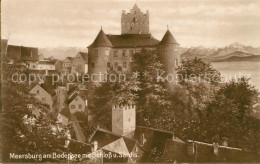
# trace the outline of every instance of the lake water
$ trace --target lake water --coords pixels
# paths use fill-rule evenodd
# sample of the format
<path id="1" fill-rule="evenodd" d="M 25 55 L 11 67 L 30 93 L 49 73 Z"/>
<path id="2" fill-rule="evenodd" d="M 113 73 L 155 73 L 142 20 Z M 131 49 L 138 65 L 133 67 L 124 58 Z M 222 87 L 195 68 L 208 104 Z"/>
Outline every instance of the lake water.
<path id="1" fill-rule="evenodd" d="M 254 86 L 260 91 L 260 62 L 212 62 L 211 64 L 219 71 L 222 73 L 222 80 L 224 81 L 228 81 L 232 79 L 232 78 L 236 79 L 243 76 L 251 78 L 250 83 L 250 84 Z"/>

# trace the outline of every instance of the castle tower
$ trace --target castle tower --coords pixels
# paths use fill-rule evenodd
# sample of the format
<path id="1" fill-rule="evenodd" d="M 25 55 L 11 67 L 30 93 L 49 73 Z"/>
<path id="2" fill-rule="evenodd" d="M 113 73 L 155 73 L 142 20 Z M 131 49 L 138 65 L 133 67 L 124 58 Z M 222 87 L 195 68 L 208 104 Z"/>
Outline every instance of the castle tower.
<path id="1" fill-rule="evenodd" d="M 141 13 L 141 11 L 136 4 L 132 7 L 134 8 L 130 10 L 130 13 L 125 13 L 127 12 L 123 10 L 122 12 L 121 21 L 121 33 L 124 34 L 149 34 L 149 11 L 146 11 L 145 15 L 142 11 Z"/>
<path id="2" fill-rule="evenodd" d="M 176 81 L 173 79 L 176 77 L 176 73 L 175 69 L 179 66 L 180 62 L 179 48 L 179 44 L 175 39 L 169 30 L 168 29 L 164 36 L 160 42 L 158 46 L 158 51 L 160 58 L 160 60 L 163 65 L 166 72 L 166 74 L 168 78 L 167 81 L 168 79 L 167 85 L 170 90 L 173 88 L 173 83 L 174 85 Z"/>
<path id="3" fill-rule="evenodd" d="M 96 84 L 100 82 L 100 77 L 104 78 L 103 77 L 105 76 L 96 76 L 99 74 L 106 74 L 107 72 L 107 63 L 109 60 L 109 56 L 111 49 L 112 45 L 111 43 L 102 29 L 101 29 L 93 43 L 88 47 L 88 53 L 89 51 L 88 60 L 88 68 L 90 77 L 92 77 L 92 79 L 90 79 L 90 83 L 96 83 Z"/>
<path id="4" fill-rule="evenodd" d="M 112 132 L 118 135 L 125 135 L 129 134 L 129 133 L 134 131 L 136 127 L 136 110 L 135 105 L 128 105 L 124 106 L 113 106 L 112 109 Z"/>

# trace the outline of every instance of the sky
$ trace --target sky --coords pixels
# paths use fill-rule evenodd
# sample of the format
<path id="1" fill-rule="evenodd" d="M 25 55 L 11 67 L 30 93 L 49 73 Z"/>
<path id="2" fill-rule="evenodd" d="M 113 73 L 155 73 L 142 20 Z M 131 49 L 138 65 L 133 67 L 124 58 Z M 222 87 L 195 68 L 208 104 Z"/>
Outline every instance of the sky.
<path id="1" fill-rule="evenodd" d="M 94 1 L 86 0 L 1 0 L 2 19 L 1 30 L 2 38 L 9 39 L 9 44 L 38 47 L 56 47 L 60 46 L 71 47 L 87 47 L 92 43 L 102 26 L 105 33 L 110 34 L 121 34 L 121 27 L 120 23 L 122 10 L 129 12 L 135 3 L 144 12 L 149 9 L 150 19 L 150 33 L 160 41 L 167 29 L 167 24 L 175 39 L 184 47 L 204 46 L 207 47 L 221 47 L 235 42 L 256 47 L 260 47 L 260 1 L 252 0 L 92 0 Z"/>

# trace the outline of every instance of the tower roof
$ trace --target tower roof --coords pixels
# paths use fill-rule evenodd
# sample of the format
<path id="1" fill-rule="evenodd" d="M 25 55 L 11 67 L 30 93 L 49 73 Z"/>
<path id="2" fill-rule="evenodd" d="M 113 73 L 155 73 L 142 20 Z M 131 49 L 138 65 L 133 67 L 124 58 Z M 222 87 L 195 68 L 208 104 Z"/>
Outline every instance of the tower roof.
<path id="1" fill-rule="evenodd" d="M 101 27 L 101 29 L 93 43 L 88 47 L 112 47 L 112 44 L 111 43 L 102 29 Z"/>
<path id="2" fill-rule="evenodd" d="M 179 44 L 175 39 L 169 30 L 167 30 L 167 31 L 162 39 L 159 44 L 161 45 L 166 44 Z"/>

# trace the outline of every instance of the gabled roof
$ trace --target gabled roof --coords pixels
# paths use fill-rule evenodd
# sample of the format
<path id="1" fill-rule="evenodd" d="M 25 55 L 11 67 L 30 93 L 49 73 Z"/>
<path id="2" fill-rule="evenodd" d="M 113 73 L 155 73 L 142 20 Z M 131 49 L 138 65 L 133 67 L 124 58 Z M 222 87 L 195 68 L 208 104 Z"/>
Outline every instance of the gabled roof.
<path id="1" fill-rule="evenodd" d="M 64 107 L 60 112 L 60 114 L 68 118 L 69 120 L 71 118 L 71 114 L 68 107 Z"/>
<path id="2" fill-rule="evenodd" d="M 95 133 L 91 138 L 90 140 L 91 142 L 96 141 L 98 142 L 98 147 L 102 148 L 103 147 L 119 139 L 121 136 L 116 135 L 111 132 L 104 129 L 97 129 Z"/>
<path id="3" fill-rule="evenodd" d="M 123 138 L 119 138 L 119 139 L 115 141 L 110 143 L 102 148 L 102 149 L 113 152 L 120 154 L 123 154 L 129 156 L 130 154 Z"/>
<path id="4" fill-rule="evenodd" d="M 137 143 L 137 141 L 126 137 L 123 137 L 125 143 L 128 149 L 129 153 L 131 153 L 132 152 L 134 147 Z"/>
<path id="5" fill-rule="evenodd" d="M 88 53 L 83 52 L 79 52 L 79 53 L 82 57 L 84 59 L 85 63 L 88 63 Z"/>
<path id="6" fill-rule="evenodd" d="M 114 48 L 115 47 L 152 47 L 158 45 L 159 41 L 156 39 L 150 34 L 124 34 L 122 35 L 107 35 L 108 38 L 111 42 Z"/>
<path id="7" fill-rule="evenodd" d="M 163 37 L 159 44 L 161 45 L 168 44 L 179 44 L 175 39 L 169 30 L 167 30 L 167 31 Z"/>
<path id="8" fill-rule="evenodd" d="M 110 41 L 107 37 L 103 30 L 101 29 L 93 43 L 88 47 L 112 47 L 112 45 Z"/>
<path id="9" fill-rule="evenodd" d="M 53 81 L 52 76 L 45 76 L 45 78 L 44 83 L 40 84 L 41 87 L 51 95 L 54 96 L 55 94 L 56 84 L 53 84 Z"/>
<path id="10" fill-rule="evenodd" d="M 86 139 L 85 135 L 83 133 L 81 126 L 80 126 L 78 121 L 75 115 L 72 114 L 71 117 L 73 128 L 75 132 L 77 141 L 79 141 L 85 143 Z"/>

